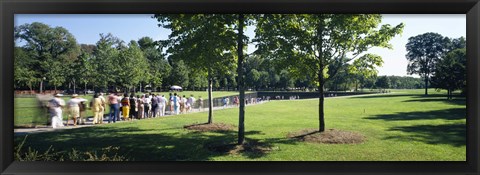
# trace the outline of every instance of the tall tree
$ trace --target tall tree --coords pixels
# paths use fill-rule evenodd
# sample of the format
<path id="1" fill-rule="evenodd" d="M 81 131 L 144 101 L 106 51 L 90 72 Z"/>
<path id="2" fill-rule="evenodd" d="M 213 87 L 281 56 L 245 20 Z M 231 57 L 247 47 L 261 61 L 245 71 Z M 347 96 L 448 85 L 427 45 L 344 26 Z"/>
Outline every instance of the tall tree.
<path id="1" fill-rule="evenodd" d="M 115 90 L 112 88 L 116 88 L 118 79 L 118 75 L 121 69 L 118 65 L 119 63 L 117 62 L 120 52 L 123 47 L 123 41 L 109 33 L 107 34 L 100 34 L 100 40 L 96 43 L 96 47 L 94 51 L 94 56 L 92 60 L 95 64 L 92 65 L 92 69 L 94 70 L 95 84 L 99 86 L 104 89 Z"/>
<path id="2" fill-rule="evenodd" d="M 231 53 L 235 52 L 236 37 L 233 26 L 235 19 L 232 15 L 212 14 L 176 14 L 172 15 L 162 14 L 158 14 L 154 16 L 158 21 L 160 26 L 172 31 L 168 40 L 161 41 L 163 46 L 169 46 L 167 53 L 171 54 L 169 59 L 176 60 L 184 60 L 185 64 L 192 69 L 207 73 L 209 107 L 208 124 L 213 122 L 213 109 L 212 91 L 214 71 L 226 72 L 234 68 L 236 57 Z"/>
<path id="3" fill-rule="evenodd" d="M 21 47 L 31 54 L 28 55 L 33 58 L 31 63 L 36 73 L 33 77 L 35 77 L 36 81 L 43 83 L 43 77 L 46 77 L 46 81 L 48 81 L 56 87 L 61 86 L 66 80 L 64 72 L 69 71 L 65 65 L 73 62 L 79 54 L 79 47 L 73 35 L 67 30 L 61 27 L 51 27 L 45 24 L 37 22 L 21 25 L 15 28 L 14 33 L 15 40 L 25 41 L 25 45 Z"/>
<path id="4" fill-rule="evenodd" d="M 23 48 L 19 47 L 15 47 L 14 50 L 14 87 L 19 88 L 27 85 L 31 92 L 33 89 L 34 83 L 37 83 L 38 81 L 35 76 L 36 74 L 32 63 L 33 59 L 30 59 L 30 57 L 26 51 Z"/>
<path id="5" fill-rule="evenodd" d="M 452 99 L 452 92 L 455 90 L 464 88 L 466 80 L 466 49 L 464 48 L 462 49 L 457 49 L 450 52 L 442 59 L 437 62 L 431 79 L 432 86 L 441 89 L 447 89 L 447 99 Z"/>
<path id="6" fill-rule="evenodd" d="M 428 83 L 432 73 L 434 70 L 436 62 L 448 52 L 449 50 L 450 39 L 441 35 L 437 33 L 428 32 L 423 34 L 408 38 L 408 42 L 406 45 L 407 52 L 406 57 L 409 62 L 407 69 L 407 73 L 412 74 L 417 74 L 421 76 L 424 80 L 425 86 L 425 95 L 428 95 Z"/>
<path id="7" fill-rule="evenodd" d="M 327 81 L 336 75 L 337 70 L 330 70 L 331 74 L 328 73 L 332 63 L 352 54 L 350 59 L 345 59 L 346 62 L 353 60 L 373 46 L 391 48 L 391 45 L 387 42 L 396 35 L 402 32 L 403 23 L 393 27 L 387 24 L 377 28 L 381 21 L 381 15 L 377 14 L 294 14 L 269 14 L 263 15 L 258 20 L 256 31 L 256 38 L 258 49 L 258 53 L 262 54 L 272 59 L 278 59 L 288 69 L 299 74 L 309 74 L 310 77 L 315 77 L 316 84 L 319 90 L 319 132 L 325 131 L 324 112 L 324 86 Z"/>
<path id="8" fill-rule="evenodd" d="M 132 40 L 128 45 L 128 48 L 122 49 L 119 54 L 118 59 L 118 66 L 122 69 L 118 74 L 117 82 L 124 88 L 128 92 L 138 84 L 142 79 L 145 75 L 145 68 L 148 68 L 148 62 L 138 45 L 137 42 Z"/>
<path id="9" fill-rule="evenodd" d="M 145 76 L 147 81 L 145 83 L 153 85 L 153 90 L 156 91 L 158 87 L 162 87 L 163 81 L 170 73 L 171 67 L 166 60 L 165 55 L 161 53 L 161 46 L 159 46 L 157 42 L 153 41 L 153 39 L 149 37 L 143 37 L 138 40 L 138 44 L 143 52 L 148 61 L 148 65 L 149 69 Z"/>
<path id="10" fill-rule="evenodd" d="M 182 59 L 178 61 L 173 63 L 171 72 L 170 77 L 173 86 L 174 85 L 178 85 L 184 88 L 186 88 L 189 84 L 189 69 Z"/>

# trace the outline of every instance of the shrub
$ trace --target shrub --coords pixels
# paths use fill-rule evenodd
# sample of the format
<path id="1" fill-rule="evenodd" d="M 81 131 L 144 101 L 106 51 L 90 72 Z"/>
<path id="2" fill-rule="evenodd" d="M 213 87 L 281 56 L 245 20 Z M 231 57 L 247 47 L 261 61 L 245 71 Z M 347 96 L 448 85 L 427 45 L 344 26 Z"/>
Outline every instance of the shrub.
<path id="1" fill-rule="evenodd" d="M 41 153 L 39 151 L 29 147 L 25 150 L 23 147 L 27 138 L 27 135 L 22 142 L 17 146 L 15 148 L 14 153 L 14 157 L 15 161 L 128 161 L 128 159 L 124 156 L 119 155 L 116 153 L 119 149 L 119 147 L 115 147 L 111 146 L 107 147 L 101 149 L 100 155 L 95 151 L 87 151 L 83 152 L 72 148 L 72 151 L 65 151 L 55 152 L 52 145 L 45 152 Z"/>

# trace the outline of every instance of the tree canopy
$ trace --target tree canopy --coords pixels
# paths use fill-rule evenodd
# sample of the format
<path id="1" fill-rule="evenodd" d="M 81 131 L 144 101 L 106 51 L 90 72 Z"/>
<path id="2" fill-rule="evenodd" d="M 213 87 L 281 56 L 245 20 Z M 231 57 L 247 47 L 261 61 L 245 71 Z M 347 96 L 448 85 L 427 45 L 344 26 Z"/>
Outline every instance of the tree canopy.
<path id="1" fill-rule="evenodd" d="M 324 84 L 336 74 L 341 66 L 334 66 L 334 63 L 344 63 L 353 60 L 372 47 L 380 47 L 391 48 L 391 45 L 387 43 L 396 35 L 402 32 L 403 24 L 395 26 L 386 25 L 378 26 L 381 21 L 381 15 L 374 14 L 281 14 L 266 14 L 257 19 L 256 36 L 255 40 L 258 48 L 257 53 L 261 54 L 270 59 L 275 59 L 295 75 L 307 75 L 313 78 L 317 85 L 320 93 L 319 104 L 319 131 L 324 131 L 324 113 L 323 109 L 324 97 Z"/>

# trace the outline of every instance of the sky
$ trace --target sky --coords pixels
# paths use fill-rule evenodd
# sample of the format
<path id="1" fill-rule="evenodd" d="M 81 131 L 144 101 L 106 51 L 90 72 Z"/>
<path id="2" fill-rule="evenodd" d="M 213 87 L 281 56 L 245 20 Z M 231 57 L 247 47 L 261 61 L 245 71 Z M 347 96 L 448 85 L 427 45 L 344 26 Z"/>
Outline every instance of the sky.
<path id="1" fill-rule="evenodd" d="M 153 38 L 154 40 L 167 39 L 169 30 L 158 27 L 158 22 L 153 18 L 151 14 L 88 14 L 15 14 L 15 27 L 26 23 L 39 22 L 55 27 L 59 26 L 65 28 L 74 35 L 78 43 L 83 44 L 95 44 L 100 38 L 99 33 L 111 33 L 127 43 L 132 40 L 137 40 L 142 37 L 147 36 Z M 419 35 L 428 32 L 434 32 L 452 38 L 466 37 L 466 14 L 434 14 L 430 15 L 422 14 L 389 14 L 383 16 L 381 24 L 397 25 L 403 22 L 405 26 L 402 34 L 393 38 L 389 43 L 393 45 L 393 49 L 373 48 L 366 52 L 376 54 L 383 58 L 384 62 L 383 67 L 378 67 L 378 75 L 417 76 L 415 75 L 407 75 L 407 68 L 408 62 L 405 57 L 407 52 L 405 48 L 409 37 Z M 251 38 L 254 37 L 253 27 L 248 27 L 245 34 Z M 253 52 L 256 48 L 249 44 L 247 53 Z"/>

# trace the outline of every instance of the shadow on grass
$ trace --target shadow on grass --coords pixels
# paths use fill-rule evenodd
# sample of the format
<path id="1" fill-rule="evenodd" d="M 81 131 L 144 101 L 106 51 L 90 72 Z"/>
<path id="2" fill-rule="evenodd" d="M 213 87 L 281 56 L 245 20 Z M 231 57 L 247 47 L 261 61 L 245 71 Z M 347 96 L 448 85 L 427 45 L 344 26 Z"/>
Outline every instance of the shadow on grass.
<path id="1" fill-rule="evenodd" d="M 466 98 L 464 97 L 457 97 L 455 98 L 450 100 L 446 99 L 446 96 L 444 96 L 441 98 L 426 97 L 422 96 L 415 96 L 414 99 L 402 101 L 405 102 L 443 102 L 448 104 L 452 104 L 466 106 Z"/>
<path id="2" fill-rule="evenodd" d="M 402 93 L 398 94 L 392 93 L 394 94 L 376 95 L 367 96 L 353 97 L 350 98 L 354 98 L 366 99 L 379 98 L 386 98 L 405 97 L 409 97 L 413 98 L 413 99 L 402 101 L 405 102 L 444 102 L 448 104 L 453 104 L 466 106 L 466 98 L 459 95 L 454 95 L 454 99 L 450 100 L 448 100 L 446 95 L 444 94 L 431 94 L 427 96 L 423 95 L 415 94 L 410 94 Z"/>
<path id="3" fill-rule="evenodd" d="M 234 144 L 237 140 L 237 131 L 209 132 L 205 133 L 193 132 L 176 132 L 170 133 L 162 132 L 157 129 L 142 129 L 135 127 L 118 128 L 112 127 L 89 127 L 85 128 L 73 129 L 59 132 L 41 133 L 29 135 L 24 147 L 31 147 L 41 152 L 45 151 L 52 145 L 56 151 L 68 151 L 74 148 L 79 151 L 100 151 L 99 149 L 110 146 L 120 147 L 118 154 L 126 157 L 134 161 L 200 161 L 211 160 L 216 157 L 223 156 L 231 153 L 227 152 L 220 152 L 208 150 L 205 146 L 213 143 L 217 144 Z M 273 148 L 274 144 L 281 143 L 297 144 L 284 139 L 265 139 L 255 142 L 263 148 Z M 249 158 L 259 158 L 268 154 L 268 152 L 248 150 L 244 152 L 240 152 L 240 154 Z M 246 137 L 262 134 L 260 131 L 245 131 Z M 15 137 L 15 143 L 17 144 L 23 140 L 23 136 Z M 247 142 L 250 139 L 246 138 Z"/>
<path id="4" fill-rule="evenodd" d="M 350 97 L 353 98 L 365 99 L 378 98 L 387 98 L 400 97 L 411 96 L 415 96 L 415 94 L 398 93 L 389 93 L 391 94 L 377 95 L 370 95 L 366 96 Z"/>
<path id="5" fill-rule="evenodd" d="M 466 117 L 466 109 L 464 108 L 452 108 L 451 109 L 437 110 L 431 111 L 427 111 L 405 112 L 401 112 L 394 114 L 382 114 L 369 117 L 365 117 L 364 119 L 382 120 L 391 121 L 412 120 L 424 120 L 437 119 L 454 120 L 465 119 Z"/>
<path id="6" fill-rule="evenodd" d="M 401 131 L 409 134 L 408 135 L 402 136 L 394 136 L 386 137 L 385 139 L 399 140 L 405 142 L 417 141 L 426 143 L 431 144 L 446 144 L 458 147 L 466 145 L 466 124 L 445 124 L 443 125 L 426 125 L 404 126 L 391 128 L 389 131 Z"/>

